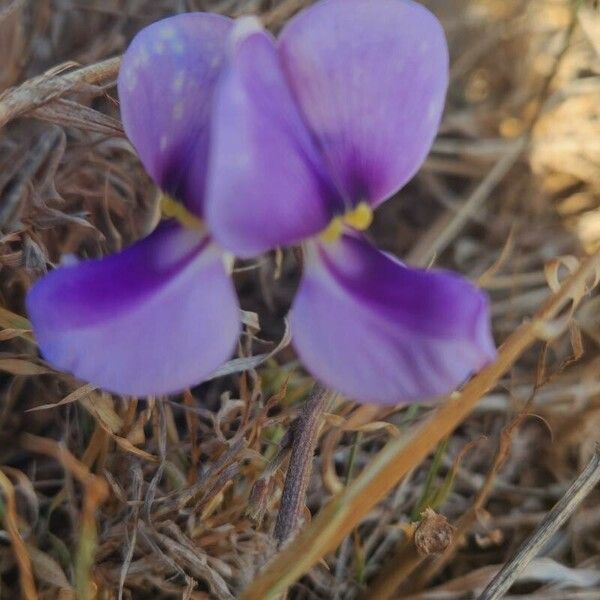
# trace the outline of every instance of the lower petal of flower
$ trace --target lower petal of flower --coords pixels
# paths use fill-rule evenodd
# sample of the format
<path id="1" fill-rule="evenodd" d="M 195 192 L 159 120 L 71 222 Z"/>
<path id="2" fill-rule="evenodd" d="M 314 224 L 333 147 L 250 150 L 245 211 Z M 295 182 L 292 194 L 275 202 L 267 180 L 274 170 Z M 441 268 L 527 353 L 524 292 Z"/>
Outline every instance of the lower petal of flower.
<path id="1" fill-rule="evenodd" d="M 27 298 L 27 307 L 42 354 L 53 366 L 115 393 L 137 395 L 174 393 L 202 381 L 232 354 L 240 329 L 239 310 L 234 288 L 226 272 L 222 255 L 207 235 L 195 230 L 185 229 L 174 222 L 162 225 L 149 236 L 116 255 L 56 269 L 34 285 Z"/>
<path id="2" fill-rule="evenodd" d="M 294 345 L 308 370 L 325 384 L 360 402 L 393 404 L 426 399 L 450 392 L 496 356 L 491 332 L 487 297 L 464 278 L 450 272 L 408 268 L 392 257 L 379 251 L 358 234 L 344 234 L 336 243 L 312 241 L 306 244 L 305 271 L 290 314 Z"/>

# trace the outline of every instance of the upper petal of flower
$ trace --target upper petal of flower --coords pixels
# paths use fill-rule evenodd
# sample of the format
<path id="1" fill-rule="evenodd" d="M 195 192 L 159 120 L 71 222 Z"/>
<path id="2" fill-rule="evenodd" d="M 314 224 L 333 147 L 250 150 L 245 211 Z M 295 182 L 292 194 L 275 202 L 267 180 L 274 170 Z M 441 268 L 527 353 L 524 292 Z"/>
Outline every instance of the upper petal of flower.
<path id="1" fill-rule="evenodd" d="M 174 224 L 164 224 L 146 238 L 132 245 L 119 254 L 56 269 L 35 284 L 27 296 L 27 307 L 42 354 L 54 366 L 110 391 L 122 394 L 141 395 L 174 393 L 199 382 L 219 367 L 233 352 L 240 328 L 239 310 L 233 285 L 225 269 L 221 253 L 207 237 Z"/>
<path id="2" fill-rule="evenodd" d="M 144 166 L 157 185 L 170 195 L 185 203 L 188 209 L 202 217 L 204 200 L 210 111 L 215 85 L 224 58 L 226 41 L 233 20 L 218 15 L 203 13 L 189 13 L 175 16 L 154 23 L 137 34 L 124 55 L 118 79 L 118 89 L 123 123 L 126 133 L 137 151 Z"/>
<path id="3" fill-rule="evenodd" d="M 311 373 L 327 385 L 358 401 L 391 404 L 425 399 L 449 392 L 495 357 L 486 296 L 467 281 L 452 272 L 411 269 L 390 256 L 379 251 L 358 235 L 344 235 L 334 244 L 306 243 L 304 274 L 290 314 L 293 342 L 302 360 Z"/>
<path id="4" fill-rule="evenodd" d="M 206 219 L 217 241 L 224 247 L 240 256 L 251 256 L 278 245 L 295 243 L 325 228 L 333 211 L 332 205 L 341 199 L 323 172 L 322 160 L 300 116 L 283 75 L 273 38 L 263 30 L 255 19 L 246 18 L 237 22 L 232 35 L 230 53 L 219 82 L 214 102 L 206 210 Z"/>
<path id="5" fill-rule="evenodd" d="M 353 202 L 366 201 L 376 206 L 405 184 L 415 173 L 427 154 L 438 129 L 443 108 L 448 79 L 448 52 L 443 30 L 437 19 L 421 5 L 410 0 L 324 0 L 303 11 L 289 22 L 280 35 L 279 46 L 284 69 L 305 120 L 319 143 L 338 185 Z"/>

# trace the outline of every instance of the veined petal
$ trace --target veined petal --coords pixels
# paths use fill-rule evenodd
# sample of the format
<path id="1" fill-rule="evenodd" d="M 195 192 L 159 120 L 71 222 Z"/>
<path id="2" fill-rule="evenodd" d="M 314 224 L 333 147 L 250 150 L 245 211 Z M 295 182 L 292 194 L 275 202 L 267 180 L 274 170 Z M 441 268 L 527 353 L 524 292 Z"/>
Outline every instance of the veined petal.
<path id="1" fill-rule="evenodd" d="M 137 151 L 144 166 L 157 185 L 170 195 L 186 204 L 188 209 L 202 217 L 204 200 L 210 111 L 215 85 L 224 58 L 226 42 L 232 23 L 232 19 L 208 13 L 187 13 L 161 20 L 143 29 L 132 41 L 123 58 L 118 80 L 118 89 L 123 123 L 127 135 Z"/>
<path id="2" fill-rule="evenodd" d="M 55 367 L 115 393 L 137 395 L 174 393 L 200 382 L 224 362 L 233 352 L 240 328 L 239 309 L 233 285 L 225 269 L 222 255 L 206 235 L 171 224 L 164 224 L 147 237 L 115 255 L 55 269 L 34 285 L 27 298 L 27 307 L 42 354 Z"/>
<path id="3" fill-rule="evenodd" d="M 306 243 L 304 274 L 290 314 L 294 346 L 308 370 L 325 384 L 360 402 L 393 404 L 424 399 L 449 392 L 495 357 L 495 347 L 491 336 L 488 303 L 485 295 L 466 280 L 451 272 L 423 270 L 408 268 L 392 257 L 379 251 L 360 236 L 345 234 L 336 244 Z"/>
<path id="4" fill-rule="evenodd" d="M 324 0 L 303 11 L 289 22 L 280 35 L 279 48 L 284 69 L 304 118 L 324 153 L 337 184 L 354 203 L 364 200 L 376 206 L 405 184 L 415 173 L 427 154 L 438 129 L 448 81 L 448 52 L 443 30 L 437 19 L 421 5 L 410 0 Z"/>
<path id="5" fill-rule="evenodd" d="M 232 46 L 227 64 L 224 68 L 216 92 L 213 115 L 206 212 L 207 222 L 217 241 L 230 251 L 240 256 L 252 256 L 275 246 L 296 243 L 326 227 L 332 215 L 331 203 L 339 199 L 322 173 L 322 161 L 297 110 L 282 72 L 273 38 L 251 17 L 237 22 L 232 35 Z"/>

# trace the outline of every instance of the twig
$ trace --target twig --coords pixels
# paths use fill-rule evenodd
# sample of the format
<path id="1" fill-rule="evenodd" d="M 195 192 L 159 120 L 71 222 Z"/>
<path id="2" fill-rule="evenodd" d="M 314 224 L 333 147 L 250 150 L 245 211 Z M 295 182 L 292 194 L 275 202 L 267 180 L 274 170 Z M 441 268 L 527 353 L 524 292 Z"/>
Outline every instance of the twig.
<path id="1" fill-rule="evenodd" d="M 600 480 L 600 446 L 597 445 L 593 456 L 584 470 L 561 499 L 546 516 L 536 531 L 529 539 L 525 541 L 516 553 L 504 566 L 480 595 L 478 600 L 497 600 L 503 597 L 515 580 L 537 554 L 547 541 L 554 535 L 573 513 L 579 505 L 592 490 Z"/>
<path id="2" fill-rule="evenodd" d="M 160 397 L 157 401 L 155 398 L 155 410 L 153 413 L 155 437 L 158 441 L 158 453 L 160 458 L 159 465 L 152 479 L 149 484 L 145 495 L 144 504 L 144 512 L 147 523 L 151 525 L 153 518 L 152 509 L 158 487 L 164 472 L 167 460 L 167 431 L 165 410 L 163 401 Z"/>
<path id="3" fill-rule="evenodd" d="M 279 546 L 283 544 L 296 530 L 304 507 L 306 491 L 309 482 L 312 469 L 312 461 L 322 417 L 330 392 L 318 383 L 314 384 L 309 398 L 306 402 L 294 426 L 291 453 L 282 495 L 280 507 L 274 531 L 274 536 Z"/>
<path id="4" fill-rule="evenodd" d="M 581 2 L 577 1 L 572 6 L 570 21 L 566 29 L 562 45 L 555 57 L 552 68 L 545 79 L 538 95 L 538 101 L 534 112 L 529 121 L 526 132 L 530 135 L 542 115 L 547 103 L 550 88 L 571 45 L 571 41 L 577 25 L 578 21 L 577 15 Z"/>

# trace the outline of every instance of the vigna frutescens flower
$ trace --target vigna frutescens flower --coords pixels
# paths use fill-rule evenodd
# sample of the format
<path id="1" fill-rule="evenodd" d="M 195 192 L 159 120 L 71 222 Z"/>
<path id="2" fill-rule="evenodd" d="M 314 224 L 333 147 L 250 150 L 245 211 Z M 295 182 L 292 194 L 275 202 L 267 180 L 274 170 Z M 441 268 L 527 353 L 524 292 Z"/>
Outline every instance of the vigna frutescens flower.
<path id="1" fill-rule="evenodd" d="M 234 21 L 206 14 L 180 15 L 155 24 L 138 35 L 126 53 L 118 82 L 124 126 L 146 169 L 165 193 L 184 204 L 178 223 L 164 224 L 146 239 L 115 256 L 55 270 L 33 288 L 28 304 L 42 351 L 52 364 L 114 391 L 136 394 L 176 391 L 207 376 L 231 352 L 239 327 L 236 300 L 224 267 L 222 250 L 247 258 L 274 247 L 302 243 L 305 258 L 301 282 L 290 315 L 294 346 L 309 371 L 324 383 L 358 401 L 392 403 L 421 399 L 449 392 L 495 356 L 486 296 L 457 274 L 444 271 L 412 269 L 373 247 L 361 232 L 370 225 L 372 210 L 410 180 L 427 154 L 440 124 L 448 78 L 448 55 L 443 29 L 432 14 L 411 0 L 324 0 L 294 17 L 276 40 L 252 17 Z M 207 224 L 198 228 L 196 217 Z"/>

